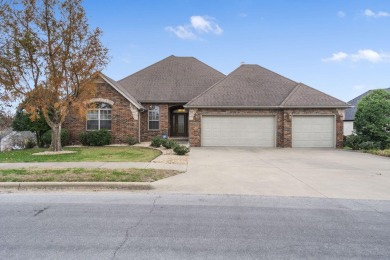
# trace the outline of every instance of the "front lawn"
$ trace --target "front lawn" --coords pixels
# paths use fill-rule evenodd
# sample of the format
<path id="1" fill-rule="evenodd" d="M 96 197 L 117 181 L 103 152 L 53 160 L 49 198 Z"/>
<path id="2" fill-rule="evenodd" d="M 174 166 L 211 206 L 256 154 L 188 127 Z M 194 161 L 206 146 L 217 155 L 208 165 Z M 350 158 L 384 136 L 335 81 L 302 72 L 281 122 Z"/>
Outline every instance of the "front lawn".
<path id="1" fill-rule="evenodd" d="M 88 162 L 92 162 L 96 161 L 103 162 L 150 162 L 161 154 L 161 152 L 157 150 L 143 147 L 74 147 L 70 147 L 63 150 L 71 151 L 75 151 L 75 153 L 68 154 L 48 155 L 31 155 L 34 153 L 43 152 L 47 149 L 40 148 L 2 152 L 0 154 L 0 162 L 4 163 L 13 162 Z"/>
<path id="2" fill-rule="evenodd" d="M 0 182 L 151 182 L 170 177 L 179 174 L 180 171 L 153 169 L 95 169 L 97 168 L 89 169 L 80 168 L 58 169 L 49 169 L 27 168 L 21 169 L 0 169 Z"/>

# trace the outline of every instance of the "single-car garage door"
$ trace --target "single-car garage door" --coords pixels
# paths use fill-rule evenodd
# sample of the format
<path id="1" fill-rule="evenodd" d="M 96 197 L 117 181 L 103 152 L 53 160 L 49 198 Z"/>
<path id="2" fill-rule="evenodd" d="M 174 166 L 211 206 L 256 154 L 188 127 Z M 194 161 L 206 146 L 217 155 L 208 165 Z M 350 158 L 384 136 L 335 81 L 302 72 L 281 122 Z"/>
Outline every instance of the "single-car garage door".
<path id="1" fill-rule="evenodd" d="M 275 116 L 203 116 L 202 119 L 201 139 L 202 146 L 244 146 L 267 147 L 275 147 Z"/>
<path id="2" fill-rule="evenodd" d="M 292 121 L 292 147 L 308 147 L 306 148 L 315 147 L 335 147 L 335 135 L 334 116 L 293 116 Z"/>

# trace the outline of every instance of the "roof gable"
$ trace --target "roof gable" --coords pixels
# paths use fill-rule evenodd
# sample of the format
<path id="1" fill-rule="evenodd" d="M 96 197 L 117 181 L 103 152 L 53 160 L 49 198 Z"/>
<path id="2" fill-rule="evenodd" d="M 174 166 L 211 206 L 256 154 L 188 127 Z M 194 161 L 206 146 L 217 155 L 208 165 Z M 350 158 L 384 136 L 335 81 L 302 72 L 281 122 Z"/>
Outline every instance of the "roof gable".
<path id="1" fill-rule="evenodd" d="M 143 109 L 143 106 L 125 89 L 117 82 L 104 74 L 100 72 L 97 75 L 101 78 L 117 91 L 129 101 L 138 109 Z"/>
<path id="2" fill-rule="evenodd" d="M 313 88 L 301 83 L 299 83 L 286 99 L 282 102 L 281 106 L 286 107 L 350 107 L 350 105 L 340 100 L 333 97 Z"/>
<path id="3" fill-rule="evenodd" d="M 272 107 L 280 105 L 294 88 L 297 83 L 276 73 L 257 65 L 245 65 L 240 66 L 234 71 L 200 95 L 189 102 L 186 106 L 208 106 L 231 107 Z"/>
<path id="4" fill-rule="evenodd" d="M 273 107 L 350 107 L 349 104 L 328 95 L 305 85 L 291 80 L 276 73 L 257 65 L 250 65 L 244 64 L 239 67 L 220 81 L 186 104 L 186 107 Z"/>
<path id="5" fill-rule="evenodd" d="M 172 55 L 133 74 L 119 81 L 119 83 L 123 88 L 140 102 L 187 102 L 199 94 L 224 77 L 225 75 L 202 62 L 192 57 L 177 57 Z"/>

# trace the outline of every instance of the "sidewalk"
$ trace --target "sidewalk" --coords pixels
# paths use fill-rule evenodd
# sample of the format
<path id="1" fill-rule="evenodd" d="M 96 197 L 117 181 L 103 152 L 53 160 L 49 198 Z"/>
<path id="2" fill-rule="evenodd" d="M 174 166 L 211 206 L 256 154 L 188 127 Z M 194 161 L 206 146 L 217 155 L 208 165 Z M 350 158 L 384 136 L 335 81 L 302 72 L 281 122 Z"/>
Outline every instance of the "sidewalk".
<path id="1" fill-rule="evenodd" d="M 138 168 L 143 169 L 161 169 L 168 170 L 187 171 L 187 165 L 175 164 L 156 163 L 150 162 L 28 162 L 26 163 L 0 163 L 0 169 L 6 169 L 29 168 L 43 168 L 47 169 L 54 168 L 89 168 L 112 169 Z"/>

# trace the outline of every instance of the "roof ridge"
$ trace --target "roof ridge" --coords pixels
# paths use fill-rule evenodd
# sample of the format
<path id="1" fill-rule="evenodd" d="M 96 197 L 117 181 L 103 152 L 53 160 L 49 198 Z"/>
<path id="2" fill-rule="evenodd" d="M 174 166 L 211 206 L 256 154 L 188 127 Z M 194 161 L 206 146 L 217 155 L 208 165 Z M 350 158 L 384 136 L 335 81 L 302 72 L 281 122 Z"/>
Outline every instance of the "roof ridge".
<path id="1" fill-rule="evenodd" d="M 337 98 L 326 93 L 314 88 L 307 85 L 303 83 L 300 83 L 300 84 L 313 90 L 321 93 L 327 96 L 335 99 L 350 106 L 350 104 Z"/>
<path id="2" fill-rule="evenodd" d="M 151 67 L 164 61 L 168 59 L 168 58 L 175 57 L 174 55 L 171 55 L 167 57 L 154 63 L 153 63 L 150 65 L 144 68 L 129 75 L 124 78 L 121 79 L 117 82 L 122 81 L 128 78 L 145 70 Z"/>
<path id="3" fill-rule="evenodd" d="M 158 64 L 172 57 L 176 58 L 180 58 L 193 59 L 198 62 L 210 68 L 215 71 L 224 76 L 226 76 L 225 74 L 207 64 L 200 60 L 192 56 L 179 56 L 171 55 L 167 57 L 152 64 L 144 68 L 129 75 L 124 78 L 123 78 L 118 81 L 123 81 L 130 77 L 142 72 L 153 66 Z"/>
<path id="4" fill-rule="evenodd" d="M 297 90 L 301 87 L 302 83 L 297 83 L 297 84 L 294 88 L 289 94 L 283 101 L 280 105 L 280 106 L 284 106 L 287 102 L 294 94 Z"/>
<path id="5" fill-rule="evenodd" d="M 223 75 L 224 75 L 224 77 L 228 76 L 218 70 L 214 68 L 200 60 L 195 57 L 191 56 L 192 57 L 187 57 L 190 58 L 195 59 L 197 61 L 203 64 L 217 72 Z"/>
<path id="6" fill-rule="evenodd" d="M 99 71 L 98 74 L 104 80 L 116 90 L 120 94 L 129 100 L 134 105 L 139 109 L 143 108 L 143 107 L 133 96 L 116 81 L 109 77 L 103 73 Z M 125 93 L 126 95 L 126 96 L 124 95 Z"/>
<path id="7" fill-rule="evenodd" d="M 230 73 L 220 80 L 215 83 L 204 91 L 197 96 L 191 100 L 186 104 L 184 105 L 187 106 L 192 104 L 190 103 L 192 103 L 201 96 L 209 91 L 215 87 L 216 85 L 225 80 L 236 71 L 242 66 L 240 66 L 238 67 Z"/>
<path id="8" fill-rule="evenodd" d="M 279 76 L 295 83 L 299 83 L 295 81 L 280 74 L 264 67 L 260 65 L 256 64 L 243 64 L 239 66 L 246 65 L 254 65 L 259 67 L 265 70 L 275 74 Z"/>

